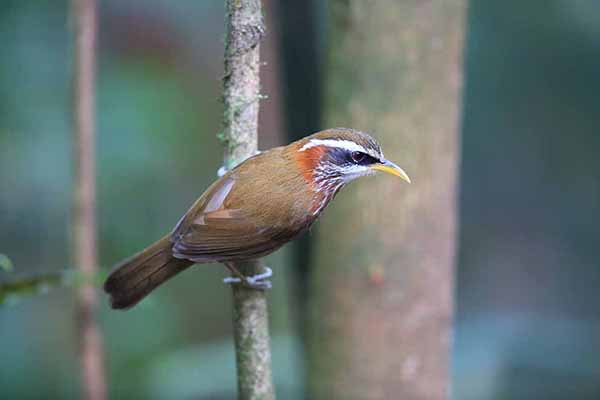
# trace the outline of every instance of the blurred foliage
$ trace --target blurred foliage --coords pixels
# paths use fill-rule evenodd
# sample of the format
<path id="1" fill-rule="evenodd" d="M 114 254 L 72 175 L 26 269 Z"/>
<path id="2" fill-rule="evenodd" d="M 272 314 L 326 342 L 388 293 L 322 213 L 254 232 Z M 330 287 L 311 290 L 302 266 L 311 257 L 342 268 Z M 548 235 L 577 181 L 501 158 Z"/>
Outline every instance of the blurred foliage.
<path id="1" fill-rule="evenodd" d="M 466 59 L 460 235 L 453 396 L 459 400 L 599 398 L 598 323 L 600 270 L 597 244 L 600 233 L 600 116 L 598 110 L 600 87 L 600 2 L 567 0 L 503 1 L 470 1 Z M 101 4 L 98 98 L 98 194 L 101 264 L 109 266 L 165 234 L 216 175 L 223 153 L 215 135 L 220 131 L 220 78 L 222 74 L 223 5 L 221 0 L 105 0 Z M 69 255 L 67 232 L 70 202 L 70 21 L 66 1 L 3 1 L 0 5 L 0 40 L 3 44 L 0 81 L 0 251 L 9 255 L 19 274 L 0 271 L 0 284 L 17 277 L 61 274 Z M 230 292 L 220 282 L 225 273 L 219 265 L 196 266 L 127 313 L 111 312 L 103 300 L 101 315 L 109 361 L 111 395 L 115 398 L 139 398 L 177 388 L 182 397 L 232 399 L 233 381 L 211 379 L 204 367 L 229 375 L 235 363 L 227 343 L 231 338 Z M 15 307 L 0 307 L 0 398 L 77 398 L 72 291 L 53 290 L 44 295 L 24 298 Z M 267 259 L 276 276 L 271 295 L 272 325 L 275 341 L 275 367 L 278 390 L 290 399 L 303 375 L 297 347 L 296 299 L 288 295 L 297 284 L 289 278 L 290 251 L 286 249 Z M 192 366 L 188 374 L 172 374 L 173 365 Z"/>
<path id="2" fill-rule="evenodd" d="M 222 75 L 224 3 L 220 1 L 101 0 L 97 90 L 98 138 L 98 214 L 101 264 L 108 267 L 164 235 L 214 179 L 222 161 L 222 148 L 216 137 L 221 122 L 220 79 Z M 75 286 L 74 276 L 62 273 L 69 260 L 68 230 L 71 181 L 70 85 L 71 59 L 69 1 L 3 1 L 0 7 L 0 39 L 3 43 L 0 75 L 0 251 L 9 254 L 19 273 L 0 272 L 0 286 L 20 295 L 6 299 L 14 307 L 0 307 L 0 341 L 3 347 L 0 362 L 0 398 L 38 398 L 43 391 L 45 398 L 78 398 L 77 369 L 72 290 L 45 290 L 52 287 Z M 220 265 L 203 265 L 170 282 L 133 310 L 124 313 L 109 310 L 106 298 L 101 296 L 101 321 L 105 334 L 111 396 L 118 398 L 144 398 L 155 388 L 168 384 L 156 372 L 164 361 L 193 347 L 202 353 L 231 339 L 230 289 L 220 282 L 226 274 Z M 271 293 L 273 335 L 289 337 L 293 321 L 288 310 L 294 301 L 287 296 L 288 255 L 284 250 L 266 260 L 275 271 L 275 288 Z M 179 390 L 196 398 L 216 398 L 208 381 L 181 380 Z M 291 371 L 297 382 L 302 378 L 293 359 L 282 359 L 277 366 L 287 375 L 281 378 L 282 390 L 296 390 L 288 385 Z M 196 367 L 225 371 L 235 368 L 235 358 L 228 353 L 217 360 L 221 365 L 205 364 L 199 356 Z M 216 391 L 226 398 L 232 398 L 236 385 L 228 380 Z M 169 375 L 170 384 L 177 384 L 175 375 Z M 43 295 L 21 296 L 26 292 Z"/>
<path id="3" fill-rule="evenodd" d="M 14 268 L 12 261 L 4 254 L 0 254 L 0 270 L 2 270 L 5 272 L 9 272 L 13 270 Z"/>
<path id="4" fill-rule="evenodd" d="M 600 114 L 598 110 L 600 87 L 600 3 L 591 1 L 484 1 L 470 1 L 465 69 L 466 75 L 463 134 L 460 247 L 457 287 L 457 317 L 454 359 L 454 398 L 464 400 L 509 399 L 596 399 L 600 397 L 600 361 L 593 356 L 600 348 L 600 338 L 597 331 L 600 320 L 598 288 L 600 277 L 598 244 L 600 212 Z"/>

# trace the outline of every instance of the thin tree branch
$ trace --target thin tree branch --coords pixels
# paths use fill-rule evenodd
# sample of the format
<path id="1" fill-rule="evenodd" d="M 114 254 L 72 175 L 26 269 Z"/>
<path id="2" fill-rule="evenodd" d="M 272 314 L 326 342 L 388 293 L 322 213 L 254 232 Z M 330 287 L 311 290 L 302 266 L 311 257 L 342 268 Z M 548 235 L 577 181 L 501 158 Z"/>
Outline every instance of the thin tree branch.
<path id="1" fill-rule="evenodd" d="M 226 13 L 227 33 L 225 55 L 225 75 L 223 79 L 224 101 L 224 116 L 225 166 L 231 168 L 257 152 L 257 132 L 260 95 L 259 66 L 259 44 L 265 32 L 260 0 L 226 0 Z M 234 329 L 238 382 L 238 397 L 243 400 L 258 399 L 275 399 L 272 380 L 268 325 L 268 315 L 266 295 L 264 291 L 248 288 L 241 285 L 232 285 L 234 304 Z M 235 267 L 247 275 L 254 275 L 261 272 L 261 262 L 239 263 Z"/>
<path id="2" fill-rule="evenodd" d="M 82 275 L 94 275 L 97 267 L 95 201 L 95 64 L 97 21 L 95 0 L 72 0 L 71 6 L 74 19 L 75 31 L 73 90 L 74 156 L 75 168 L 73 192 L 72 244 L 73 248 L 73 261 Z M 84 284 L 77 290 L 76 311 L 82 379 L 82 397 L 89 400 L 102 400 L 106 398 L 103 349 L 101 333 L 96 320 L 97 297 L 96 290 L 92 284 Z"/>
<path id="3" fill-rule="evenodd" d="M 14 278 L 13 278 L 5 282 L 0 282 L 0 305 L 4 305 L 6 303 L 12 303 L 16 300 L 27 296 L 45 293 L 50 289 L 55 287 L 66 286 L 64 273 L 58 272 L 47 274 Z"/>
<path id="4" fill-rule="evenodd" d="M 100 287 L 106 278 L 106 273 L 100 270 L 94 275 L 87 274 L 83 276 L 80 271 L 70 268 L 53 272 L 41 274 L 27 274 L 23 275 L 15 274 L 9 274 L 7 279 L 0 281 L 0 306 L 8 305 L 12 305 L 25 298 L 45 294 L 54 289 L 68 289 L 77 290 L 85 285 L 91 285 L 95 287 Z"/>

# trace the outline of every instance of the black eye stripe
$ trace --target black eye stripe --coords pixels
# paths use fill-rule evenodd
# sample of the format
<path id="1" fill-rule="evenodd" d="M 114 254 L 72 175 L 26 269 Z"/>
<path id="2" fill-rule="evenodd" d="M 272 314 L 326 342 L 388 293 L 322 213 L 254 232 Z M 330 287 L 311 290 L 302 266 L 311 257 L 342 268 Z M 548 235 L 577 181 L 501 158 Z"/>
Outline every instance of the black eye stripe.
<path id="1" fill-rule="evenodd" d="M 363 152 L 357 151 L 353 151 L 350 155 L 352 159 L 355 163 L 359 163 L 364 160 L 364 159 L 367 155 Z"/>
<path id="2" fill-rule="evenodd" d="M 328 151 L 327 156 L 328 160 L 334 164 L 339 166 L 358 165 L 367 166 L 379 162 L 378 159 L 364 152 L 356 151 L 352 151 L 344 149 L 337 148 L 333 148 Z M 359 153 L 360 155 L 356 154 L 354 153 Z"/>
<path id="3" fill-rule="evenodd" d="M 350 157 L 351 161 L 353 164 L 362 165 L 369 165 L 378 162 L 378 160 L 370 155 L 366 153 L 358 151 L 354 151 L 350 153 Z"/>

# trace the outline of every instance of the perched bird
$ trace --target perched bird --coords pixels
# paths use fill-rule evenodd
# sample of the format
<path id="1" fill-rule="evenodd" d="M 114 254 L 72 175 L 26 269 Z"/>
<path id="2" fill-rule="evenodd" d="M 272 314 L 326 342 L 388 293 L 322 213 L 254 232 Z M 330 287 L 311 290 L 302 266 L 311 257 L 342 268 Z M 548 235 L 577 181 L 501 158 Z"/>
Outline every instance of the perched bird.
<path id="1" fill-rule="evenodd" d="M 270 282 L 266 280 L 271 274 L 270 270 L 255 276 L 242 276 L 232 262 L 256 259 L 273 252 L 308 229 L 344 185 L 359 177 L 381 171 L 388 172 L 410 182 L 408 175 L 398 166 L 384 158 L 380 145 L 368 134 L 353 129 L 336 128 L 319 132 L 285 146 L 273 148 L 249 158 L 221 177 L 207 189 L 178 222 L 172 232 L 139 253 L 121 262 L 105 281 L 104 289 L 110 296 L 111 306 L 116 309 L 129 308 L 137 303 L 162 283 L 195 263 L 220 262 L 227 266 L 236 277 L 226 278 L 226 282 L 239 283 L 259 289 L 270 288 Z"/>

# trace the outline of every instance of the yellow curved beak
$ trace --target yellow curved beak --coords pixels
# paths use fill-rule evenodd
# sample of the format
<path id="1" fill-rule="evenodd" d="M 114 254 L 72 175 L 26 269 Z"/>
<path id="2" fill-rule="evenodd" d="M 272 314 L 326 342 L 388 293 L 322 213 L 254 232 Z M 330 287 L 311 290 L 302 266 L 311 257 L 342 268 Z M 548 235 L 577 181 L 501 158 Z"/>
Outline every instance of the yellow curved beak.
<path id="1" fill-rule="evenodd" d="M 386 172 L 399 177 L 409 183 L 412 183 L 409 177 L 404 170 L 392 162 L 387 160 L 385 160 L 380 163 L 374 164 L 369 168 L 376 170 Z"/>

